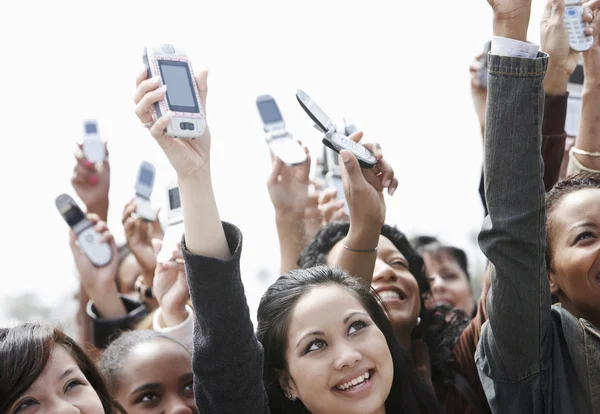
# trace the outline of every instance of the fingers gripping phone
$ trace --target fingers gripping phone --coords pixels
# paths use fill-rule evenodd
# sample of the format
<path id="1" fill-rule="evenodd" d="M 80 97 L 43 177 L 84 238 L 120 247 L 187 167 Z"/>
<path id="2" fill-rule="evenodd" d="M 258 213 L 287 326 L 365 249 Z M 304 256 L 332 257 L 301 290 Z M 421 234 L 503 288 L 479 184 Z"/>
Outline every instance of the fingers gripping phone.
<path id="1" fill-rule="evenodd" d="M 162 247 L 157 257 L 157 262 L 160 263 L 166 262 L 170 260 L 173 252 L 177 247 L 177 243 L 180 242 L 184 232 L 183 215 L 183 211 L 180 196 L 179 188 L 176 182 L 171 182 L 167 187 L 168 220 L 168 224 L 164 235 Z"/>
<path id="2" fill-rule="evenodd" d="M 578 51 L 586 51 L 593 45 L 593 36 L 586 36 L 584 32 L 586 26 L 583 20 L 583 12 L 584 14 L 583 3 L 581 0 L 566 0 L 565 3 L 564 19 L 569 35 L 569 41 L 572 49 Z"/>
<path id="3" fill-rule="evenodd" d="M 482 88 L 487 88 L 488 72 L 488 56 L 491 49 L 491 41 L 487 41 L 485 45 L 480 61 L 482 65 L 481 69 L 478 70 L 477 75 L 479 83 Z"/>
<path id="4" fill-rule="evenodd" d="M 143 161 L 139 168 L 135 186 L 136 196 L 136 213 L 143 219 L 147 221 L 152 221 L 156 220 L 156 214 L 153 210 L 151 204 L 150 197 L 152 193 L 155 179 L 155 167 L 150 163 L 146 161 Z"/>
<path id="5" fill-rule="evenodd" d="M 62 194 L 57 197 L 55 201 L 56 206 L 63 218 L 70 227 L 76 236 L 77 242 L 80 248 L 88 258 L 92 264 L 98 267 L 103 267 L 111 262 L 113 253 L 110 245 L 105 242 L 101 242 L 102 235 L 95 231 L 93 223 L 87 219 L 84 213 L 74 200 L 68 194 Z"/>
<path id="6" fill-rule="evenodd" d="M 169 44 L 147 46 L 144 50 L 143 62 L 148 69 L 148 77 L 159 77 L 161 86 L 166 84 L 167 88 L 165 96 L 160 102 L 155 103 L 153 109 L 156 120 L 170 110 L 174 113 L 166 129 L 165 135 L 177 138 L 198 138 L 202 136 L 206 126 L 204 110 L 190 61 L 182 48 L 177 48 Z"/>
<path id="7" fill-rule="evenodd" d="M 273 153 L 282 160 L 284 164 L 291 166 L 301 164 L 306 160 L 306 155 L 304 149 L 293 137 L 291 133 L 286 130 L 284 121 L 280 111 L 273 97 L 269 95 L 262 95 L 256 98 L 256 105 L 263 123 L 263 127 L 266 134 L 266 141 Z"/>
<path id="8" fill-rule="evenodd" d="M 84 121 L 84 136 L 82 146 L 83 153 L 86 160 L 93 164 L 104 162 L 106 152 L 105 147 L 98 133 L 98 128 L 97 121 L 94 120 Z"/>
<path id="9" fill-rule="evenodd" d="M 574 137 L 578 135 L 580 121 L 581 117 L 582 105 L 581 99 L 584 80 L 584 73 L 582 64 L 578 64 L 575 70 L 570 77 L 568 83 L 568 91 L 569 93 L 567 107 L 567 112 L 565 126 L 565 130 L 568 136 Z"/>
<path id="10" fill-rule="evenodd" d="M 327 115 L 323 111 L 306 93 L 301 90 L 297 90 L 296 97 L 299 103 L 315 124 L 316 128 L 325 134 L 322 141 L 324 145 L 330 148 L 337 153 L 344 149 L 350 150 L 356 157 L 363 168 L 373 168 L 377 161 L 376 157 L 368 150 L 361 145 L 349 139 L 344 132 L 338 132 L 335 125 Z"/>

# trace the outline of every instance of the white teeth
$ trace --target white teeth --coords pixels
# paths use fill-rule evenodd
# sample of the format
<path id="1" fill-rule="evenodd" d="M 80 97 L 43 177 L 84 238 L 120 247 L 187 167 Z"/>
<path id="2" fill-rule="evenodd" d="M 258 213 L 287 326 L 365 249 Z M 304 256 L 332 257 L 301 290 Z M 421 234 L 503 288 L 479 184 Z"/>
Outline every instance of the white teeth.
<path id="1" fill-rule="evenodd" d="M 384 291 L 379 293 L 379 297 L 380 296 L 382 300 L 393 299 L 400 299 L 400 295 L 395 291 L 391 291 L 387 290 L 389 291 Z"/>
<path id="2" fill-rule="evenodd" d="M 340 390 L 347 390 L 347 389 L 357 385 L 369 379 L 371 374 L 367 371 L 366 373 L 352 380 L 337 387 L 336 388 Z"/>

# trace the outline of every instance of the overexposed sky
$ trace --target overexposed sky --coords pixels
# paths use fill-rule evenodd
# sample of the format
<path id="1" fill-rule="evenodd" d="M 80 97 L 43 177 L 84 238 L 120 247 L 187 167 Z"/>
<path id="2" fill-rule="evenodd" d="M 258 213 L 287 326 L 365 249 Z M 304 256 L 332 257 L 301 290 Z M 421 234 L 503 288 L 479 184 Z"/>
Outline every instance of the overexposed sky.
<path id="1" fill-rule="evenodd" d="M 238 224 L 244 234 L 243 269 L 252 315 L 266 284 L 253 278 L 258 269 L 266 268 L 277 274 L 279 255 L 272 208 L 265 184 L 270 171 L 269 155 L 254 102 L 257 95 L 268 93 L 276 98 L 290 131 L 308 145 L 314 159 L 321 151 L 320 136 L 294 98 L 295 90 L 304 89 L 334 120 L 346 116 L 365 132 L 365 139 L 380 142 L 400 181 L 399 190 L 388 201 L 388 220 L 409 234 L 428 233 L 474 251 L 474 238 L 481 224 L 482 210 L 477 191 L 482 158 L 479 131 L 470 96 L 469 64 L 491 34 L 491 11 L 485 0 L 463 2 L 313 1 L 300 2 L 265 0 L 243 1 L 43 1 L 5 1 L 0 7 L 0 33 L 5 49 L 0 70 L 3 86 L 1 95 L 2 143 L 0 158 L 2 235 L 0 297 L 32 289 L 52 305 L 76 287 L 66 225 L 54 206 L 54 198 L 63 191 L 75 195 L 70 185 L 76 142 L 82 138 L 82 119 L 97 118 L 101 135 L 109 144 L 112 173 L 109 224 L 119 242 L 125 241 L 120 218 L 124 204 L 134 195 L 134 180 L 140 161 L 145 159 L 157 165 L 157 176 L 153 201 L 156 207 L 166 204 L 164 186 L 174 175 L 164 155 L 134 115 L 132 99 L 136 75 L 142 68 L 141 52 L 146 43 L 173 43 L 185 48 L 196 70 L 209 68 L 208 122 L 212 133 L 213 178 L 222 219 Z M 529 39 L 539 43 L 539 23 L 544 1 L 534 0 Z"/>

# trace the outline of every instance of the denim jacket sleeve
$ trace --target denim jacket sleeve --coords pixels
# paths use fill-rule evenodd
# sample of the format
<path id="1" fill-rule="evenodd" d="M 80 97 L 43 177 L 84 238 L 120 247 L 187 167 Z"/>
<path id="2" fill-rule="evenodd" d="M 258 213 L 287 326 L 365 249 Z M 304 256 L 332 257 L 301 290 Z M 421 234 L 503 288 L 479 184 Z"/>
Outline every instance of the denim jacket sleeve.
<path id="1" fill-rule="evenodd" d="M 546 272 L 545 255 L 545 195 L 543 178 L 544 170 L 541 154 L 542 137 L 541 133 L 544 104 L 543 82 L 549 57 L 541 52 L 536 59 L 530 59 L 490 55 L 485 147 L 484 152 L 485 190 L 489 214 L 486 218 L 479 236 L 480 247 L 492 264 L 491 287 L 486 303 L 488 322 L 484 325 L 476 357 L 480 377 L 493 412 L 529 413 L 540 412 L 545 376 L 541 374 L 551 361 L 551 299 Z"/>

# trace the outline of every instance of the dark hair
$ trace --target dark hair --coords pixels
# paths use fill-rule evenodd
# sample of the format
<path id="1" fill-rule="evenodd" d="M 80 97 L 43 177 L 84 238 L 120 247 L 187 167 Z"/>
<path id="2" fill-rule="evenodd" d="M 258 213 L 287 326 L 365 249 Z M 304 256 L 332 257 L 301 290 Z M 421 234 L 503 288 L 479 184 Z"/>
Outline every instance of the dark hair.
<path id="1" fill-rule="evenodd" d="M 471 279 L 468 269 L 468 259 L 466 253 L 461 249 L 456 247 L 443 244 L 436 238 L 431 236 L 419 236 L 411 240 L 412 244 L 418 253 L 421 255 L 428 253 L 435 255 L 441 253 L 446 254 L 456 262 L 465 274 L 468 281 Z"/>
<path id="2" fill-rule="evenodd" d="M 552 216 L 558 205 L 562 200 L 567 195 L 583 189 L 600 189 L 600 173 L 582 172 L 581 173 L 568 177 L 556 184 L 546 195 L 546 229 L 547 233 L 546 240 L 546 263 L 548 268 L 552 268 L 552 242 L 554 230 L 554 225 Z"/>
<path id="3" fill-rule="evenodd" d="M 390 322 L 374 296 L 360 282 L 337 267 L 318 266 L 313 268 L 293 270 L 280 277 L 266 292 L 261 299 L 258 310 L 258 319 L 257 336 L 264 349 L 264 383 L 269 397 L 270 409 L 273 414 L 281 413 L 304 414 L 309 412 L 300 401 L 291 401 L 285 397 L 279 383 L 280 372 L 287 370 L 285 354 L 291 311 L 300 298 L 317 286 L 332 285 L 339 286 L 355 297 L 363 306 L 385 337 L 392 356 L 394 368 L 394 376 L 391 391 L 385 403 L 386 413 L 433 413 L 442 412 L 434 395 L 417 374 L 411 356 L 400 346 L 395 337 Z"/>
<path id="4" fill-rule="evenodd" d="M 423 339 L 429 350 L 432 372 L 432 378 L 438 379 L 445 384 L 453 383 L 456 372 L 453 350 L 459 336 L 468 323 L 468 319 L 462 311 L 443 306 L 438 306 L 432 309 L 427 309 L 424 305 L 425 300 L 431 295 L 430 284 L 426 277 L 423 259 L 412 246 L 405 235 L 398 228 L 385 224 L 381 228 L 381 235 L 390 240 L 398 250 L 408 260 L 410 272 L 416 280 L 419 288 L 421 303 L 420 324 L 414 328 L 411 335 L 412 339 Z M 319 231 L 311 243 L 301 254 L 298 260 L 298 265 L 303 268 L 327 263 L 327 257 L 333 246 L 347 235 L 349 230 L 349 223 L 344 221 L 336 221 L 329 224 Z"/>
<path id="5" fill-rule="evenodd" d="M 75 361 L 81 371 L 97 394 L 102 404 L 105 413 L 112 413 L 114 408 L 113 402 L 102 376 L 89 356 L 79 347 L 75 341 L 58 328 L 48 323 L 25 323 L 12 328 L 0 328 L 0 412 L 4 412 L 33 384 L 43 371 L 54 349 L 59 346 L 66 350 Z"/>
<path id="6" fill-rule="evenodd" d="M 104 351 L 98 363 L 98 367 L 100 371 L 104 376 L 110 392 L 114 394 L 118 388 L 124 362 L 131 351 L 136 345 L 154 340 L 160 338 L 168 340 L 181 346 L 189 353 L 189 349 L 176 340 L 169 336 L 152 330 L 139 330 L 137 331 L 129 331 L 122 333 L 119 337 L 112 341 Z"/>

